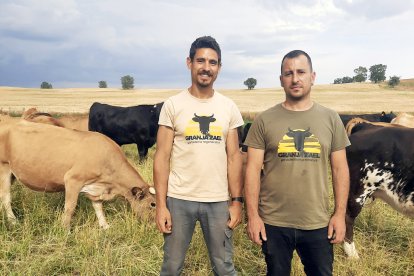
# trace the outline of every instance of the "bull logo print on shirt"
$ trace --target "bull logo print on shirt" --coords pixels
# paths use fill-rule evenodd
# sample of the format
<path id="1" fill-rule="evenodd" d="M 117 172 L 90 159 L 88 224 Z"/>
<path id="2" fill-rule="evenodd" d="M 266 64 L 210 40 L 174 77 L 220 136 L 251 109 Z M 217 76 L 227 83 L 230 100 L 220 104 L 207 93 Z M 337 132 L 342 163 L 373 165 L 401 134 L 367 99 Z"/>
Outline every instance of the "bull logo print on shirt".
<path id="1" fill-rule="evenodd" d="M 194 113 L 194 117 L 192 117 L 185 129 L 185 139 L 190 143 L 218 143 L 222 140 L 223 132 L 222 127 L 218 123 L 216 118 L 214 118 L 214 113 L 211 115 L 203 115 Z"/>
<path id="2" fill-rule="evenodd" d="M 306 129 L 292 129 L 288 126 L 288 133 L 287 131 L 278 145 L 278 156 L 282 158 L 292 158 L 289 160 L 293 160 L 296 158 L 304 158 L 315 159 L 320 158 L 321 146 L 318 138 L 314 136 L 309 127 Z"/>
<path id="3" fill-rule="evenodd" d="M 214 114 L 210 116 L 198 116 L 195 112 L 194 115 L 195 116 L 192 120 L 199 123 L 200 131 L 201 133 L 205 135 L 209 134 L 210 123 L 216 121 L 215 117 L 214 119 Z"/>

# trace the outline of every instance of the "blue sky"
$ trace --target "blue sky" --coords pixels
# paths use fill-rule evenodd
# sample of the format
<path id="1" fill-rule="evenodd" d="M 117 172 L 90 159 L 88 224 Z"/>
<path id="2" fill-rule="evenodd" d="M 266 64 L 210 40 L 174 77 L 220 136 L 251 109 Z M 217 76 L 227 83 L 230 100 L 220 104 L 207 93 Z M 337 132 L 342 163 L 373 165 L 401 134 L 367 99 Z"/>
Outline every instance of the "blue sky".
<path id="1" fill-rule="evenodd" d="M 185 62 L 191 44 L 198 36 L 209 35 L 215 37 L 221 46 L 223 67 L 216 83 L 215 88 L 245 88 L 243 81 L 252 76 L 258 80 L 257 88 L 279 87 L 280 61 L 284 54 L 294 49 L 303 49 L 311 55 L 317 76 L 316 84 L 331 84 L 335 78 L 354 75 L 353 70 L 359 66 L 369 67 L 379 63 L 387 65 L 387 77 L 395 75 L 405 78 L 414 78 L 414 0 L 379 0 L 375 1 L 353 0 L 299 0 L 295 1 L 253 0 L 215 0 L 205 1 L 181 0 L 1 0 L 0 5 L 0 86 L 39 87 L 42 81 L 48 81 L 56 88 L 97 87 L 100 80 L 105 80 L 109 87 L 117 88 L 121 87 L 120 78 L 125 75 L 134 76 L 136 88 L 184 88 L 189 86 L 190 78 Z"/>

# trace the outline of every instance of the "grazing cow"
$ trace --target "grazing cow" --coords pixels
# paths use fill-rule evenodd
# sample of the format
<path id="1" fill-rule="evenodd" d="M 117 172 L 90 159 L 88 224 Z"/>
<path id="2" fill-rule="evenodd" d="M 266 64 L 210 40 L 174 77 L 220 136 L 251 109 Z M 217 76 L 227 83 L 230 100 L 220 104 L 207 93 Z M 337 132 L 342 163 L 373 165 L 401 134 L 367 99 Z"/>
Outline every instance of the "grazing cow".
<path id="1" fill-rule="evenodd" d="M 295 149 L 299 152 L 303 153 L 304 147 L 305 138 L 309 137 L 313 134 L 310 132 L 310 128 L 309 128 L 305 130 L 292 130 L 289 128 L 288 127 L 288 132 L 285 134 L 289 137 L 293 138 L 294 140 Z"/>
<path id="2" fill-rule="evenodd" d="M 135 143 L 137 145 L 139 156 L 141 162 L 147 155 L 149 147 L 150 148 L 155 144 L 158 128 L 158 124 L 159 116 L 163 103 L 159 103 L 154 105 L 141 105 L 129 107 L 120 107 L 94 102 L 90 109 L 89 116 L 89 130 L 99 132 L 107 136 L 113 140 L 119 145 Z"/>
<path id="3" fill-rule="evenodd" d="M 253 123 L 249 122 L 248 123 L 247 122 L 243 128 L 240 127 L 239 130 L 240 131 L 239 136 L 239 146 L 242 152 L 247 152 L 247 147 L 244 143 L 247 137 L 247 135 L 251 126 L 251 124 Z"/>
<path id="4" fill-rule="evenodd" d="M 392 123 L 399 124 L 407 127 L 414 128 L 414 116 L 407 113 L 400 113 L 390 122 Z"/>
<path id="5" fill-rule="evenodd" d="M 62 123 L 65 128 L 73 129 L 83 131 L 88 131 L 88 125 L 89 119 L 87 114 L 85 115 L 76 115 L 78 116 L 70 115 L 65 115 L 61 116 L 58 120 Z"/>
<path id="6" fill-rule="evenodd" d="M 147 196 L 149 187 L 128 161 L 120 147 L 107 137 L 99 133 L 79 131 L 21 120 L 19 123 L 0 124 L 0 198 L 6 211 L 9 221 L 15 222 L 16 218 L 12 211 L 10 190 L 12 174 L 32 190 L 47 192 L 65 192 L 65 203 L 62 223 L 66 228 L 70 228 L 70 221 L 76 206 L 79 193 L 84 193 L 91 200 L 97 216 L 99 224 L 103 229 L 108 227 L 102 208 L 102 201 L 110 200 L 118 195 L 122 196 L 130 202 L 132 210 L 139 216 L 150 200 Z"/>
<path id="7" fill-rule="evenodd" d="M 55 118 L 48 113 L 38 112 L 36 108 L 30 108 L 22 113 L 22 118 L 28 121 L 49 124 L 62 127 L 84 131 L 88 131 L 88 116 L 79 116 L 65 115 L 59 118 Z"/>
<path id="8" fill-rule="evenodd" d="M 398 211 L 410 217 L 414 217 L 414 129 L 403 127 L 384 127 L 365 123 L 362 123 L 354 127 L 358 129 L 350 135 L 351 146 L 347 147 L 347 156 L 350 174 L 350 190 L 346 215 L 346 235 L 344 244 L 344 248 L 347 255 L 352 258 L 359 258 L 353 240 L 353 227 L 355 218 L 357 217 L 365 203 L 375 198 L 380 198 Z"/>
<path id="9" fill-rule="evenodd" d="M 385 122 L 389 123 L 392 119 L 396 117 L 396 115 L 392 112 L 388 113 L 388 114 L 383 111 L 384 112 L 379 113 L 367 114 L 353 114 L 355 115 L 340 114 L 340 117 L 345 127 L 349 121 L 354 118 L 358 117 L 367 120 L 371 122 Z"/>
<path id="10" fill-rule="evenodd" d="M 195 112 L 194 114 L 195 118 L 192 118 L 193 121 L 199 123 L 199 127 L 200 131 L 203 135 L 207 135 L 209 134 L 210 124 L 211 122 L 215 122 L 217 120 L 214 118 L 214 114 L 210 116 L 198 116 Z"/>
<path id="11" fill-rule="evenodd" d="M 48 113 L 40 112 L 38 112 L 36 108 L 30 108 L 26 110 L 25 110 L 22 115 L 22 119 L 33 122 L 47 124 L 53 125 L 61 127 L 64 127 L 62 123 L 58 120 L 52 117 L 53 116 Z"/>
<path id="12" fill-rule="evenodd" d="M 374 126 L 391 127 L 404 127 L 403 125 L 391 123 L 381 122 L 371 122 L 367 120 L 360 118 L 357 117 L 350 120 L 345 127 L 346 131 L 348 136 L 364 127 L 360 124 L 364 123 L 369 124 Z"/>

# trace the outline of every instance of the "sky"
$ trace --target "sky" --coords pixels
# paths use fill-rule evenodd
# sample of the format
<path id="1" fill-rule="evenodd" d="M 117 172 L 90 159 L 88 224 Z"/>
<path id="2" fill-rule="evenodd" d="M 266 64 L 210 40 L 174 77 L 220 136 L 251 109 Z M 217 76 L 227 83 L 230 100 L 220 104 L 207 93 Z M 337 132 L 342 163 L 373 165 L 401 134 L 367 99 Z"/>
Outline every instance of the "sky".
<path id="1" fill-rule="evenodd" d="M 216 88 L 245 89 L 244 81 L 251 76 L 257 80 L 257 88 L 279 87 L 280 63 L 283 56 L 291 50 L 300 49 L 305 51 L 311 56 L 316 77 L 316 84 L 329 84 L 339 77 L 354 76 L 354 69 L 362 66 L 368 68 L 376 64 L 387 64 L 386 77 L 414 78 L 414 0 L 295 0 L 213 0 L 207 1 L 177 0 L 0 0 L 0 86 L 10 86 L 39 88 L 42 81 L 50 82 L 54 88 L 79 88 L 98 87 L 98 81 L 105 80 L 110 88 L 121 88 L 121 76 L 129 75 L 134 77 L 135 88 L 188 88 L 191 81 L 186 62 L 191 44 L 197 37 L 209 35 L 217 39 L 222 51 L 222 69 L 215 84 Z"/>

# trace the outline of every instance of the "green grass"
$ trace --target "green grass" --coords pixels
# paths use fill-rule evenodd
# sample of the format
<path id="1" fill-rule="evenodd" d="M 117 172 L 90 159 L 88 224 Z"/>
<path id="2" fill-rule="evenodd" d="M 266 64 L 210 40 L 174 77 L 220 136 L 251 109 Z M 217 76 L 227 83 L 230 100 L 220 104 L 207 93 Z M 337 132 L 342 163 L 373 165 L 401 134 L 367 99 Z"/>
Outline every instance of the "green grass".
<path id="1" fill-rule="evenodd" d="M 12 187 L 12 205 L 19 222 L 15 227 L 7 224 L 4 212 L 0 212 L 0 275 L 159 275 L 163 253 L 162 249 L 163 239 L 150 215 L 146 219 L 138 220 L 134 217 L 128 204 L 121 199 L 105 203 L 104 209 L 108 222 L 111 226 L 108 230 L 100 230 L 93 209 L 87 197 L 80 196 L 77 208 L 72 221 L 70 233 L 61 228 L 60 221 L 64 203 L 63 193 L 45 194 L 32 191 L 15 181 Z M 364 208 L 355 225 L 355 239 L 361 259 L 357 261 L 347 260 L 341 246 L 335 246 L 334 275 L 414 275 L 414 221 L 399 214 L 381 201 L 375 201 L 371 206 Z M 260 248 L 249 241 L 245 230 L 246 224 L 244 223 L 236 229 L 234 236 L 236 268 L 241 275 L 265 275 L 266 268 Z M 187 254 L 183 275 L 212 275 L 207 252 L 200 228 L 197 227 Z M 152 183 L 152 161 L 154 149 L 150 150 L 148 160 L 142 164 L 138 163 L 136 146 L 122 146 L 129 160 L 139 170 L 145 181 Z M 292 275 L 304 275 L 299 258 L 295 254 L 292 267 Z"/>

